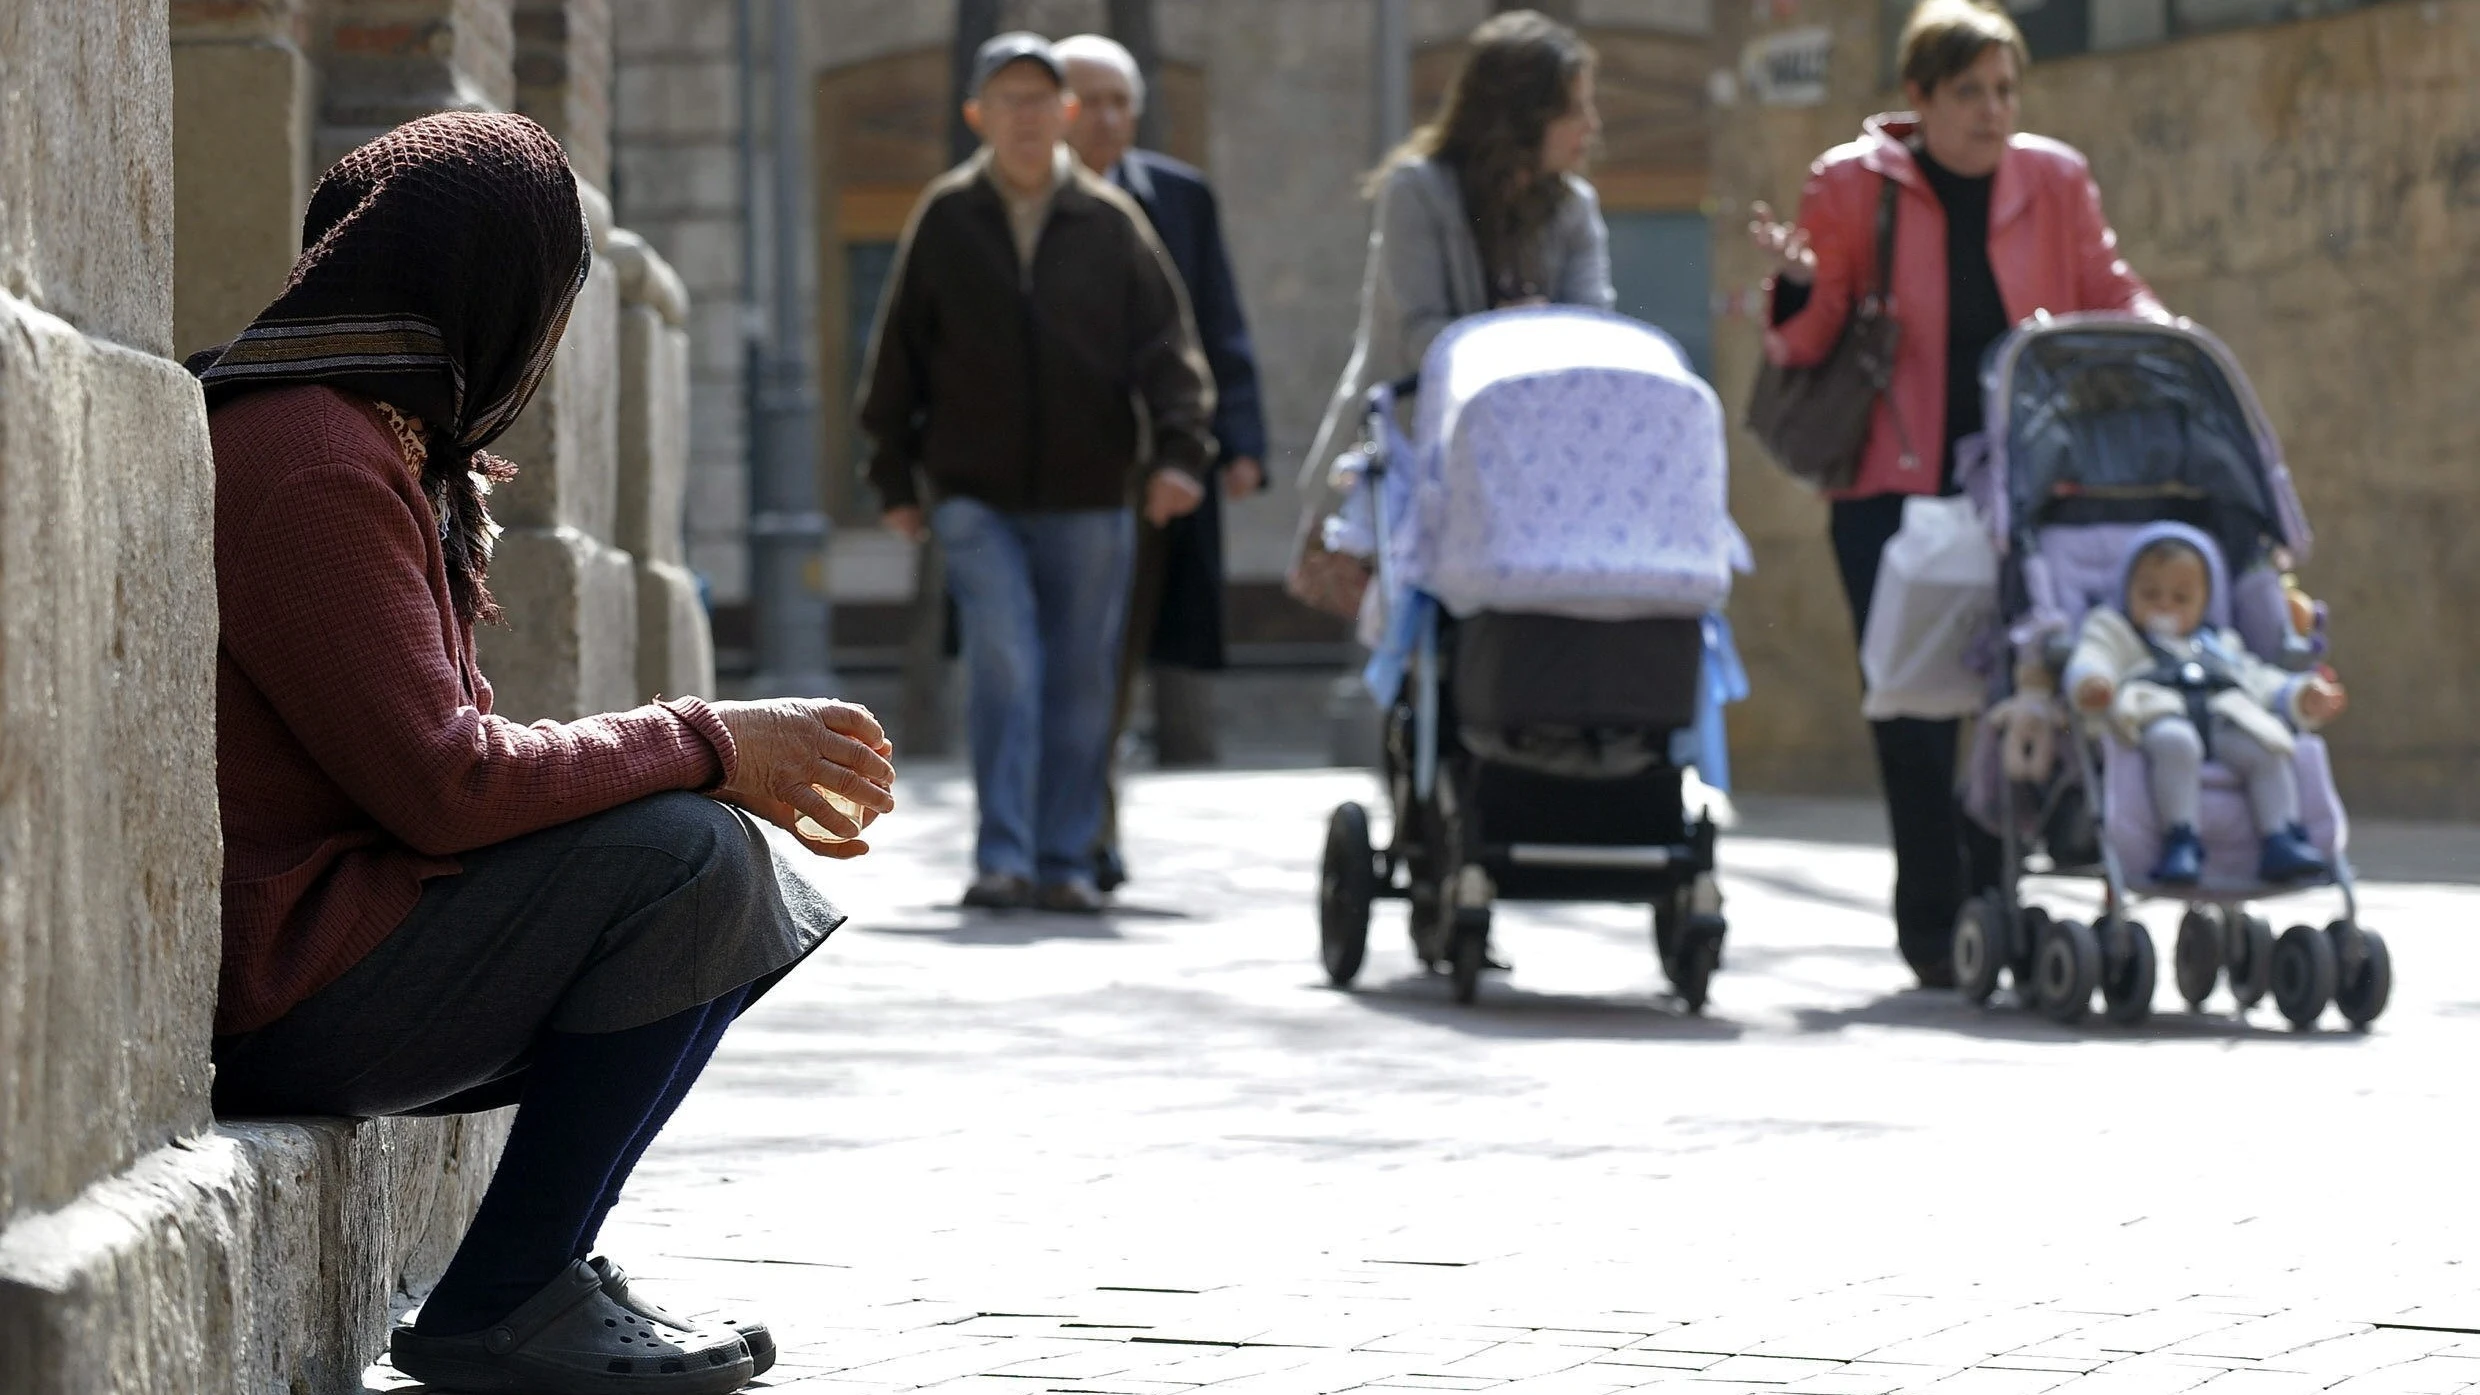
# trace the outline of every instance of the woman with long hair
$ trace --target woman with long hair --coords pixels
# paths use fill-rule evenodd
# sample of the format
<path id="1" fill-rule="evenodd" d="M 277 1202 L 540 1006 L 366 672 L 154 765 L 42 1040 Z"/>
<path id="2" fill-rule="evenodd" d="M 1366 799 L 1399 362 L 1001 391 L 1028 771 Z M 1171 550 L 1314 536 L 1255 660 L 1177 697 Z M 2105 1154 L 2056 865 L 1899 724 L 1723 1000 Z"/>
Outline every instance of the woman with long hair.
<path id="1" fill-rule="evenodd" d="M 487 487 L 514 469 L 488 452 L 542 383 L 588 270 L 590 244 L 575 181 L 557 139 L 522 116 L 448 112 L 406 124 L 347 155 L 316 186 L 290 284 L 238 338 L 192 359 L 206 395 L 216 477 L 217 760 L 224 857 L 222 959 L 213 1051 L 219 1112 L 375 1116 L 518 1108 L 510 1136 L 472 1225 L 416 1320 L 392 1334 L 397 1367 L 438 1390 L 703 1394 L 737 1389 L 775 1357 L 764 1325 L 675 1319 L 593 1251 L 626 1180 L 740 1012 L 821 942 L 841 917 L 768 845 L 762 819 L 826 858 L 860 855 L 862 825 L 892 805 L 888 743 L 866 710 L 830 701 L 706 702 L 689 695 L 565 723 L 503 719 L 474 657 L 474 627 L 496 618 L 486 578 L 494 537 Z"/>
<path id="2" fill-rule="evenodd" d="M 1376 204 L 1354 348 L 1304 465 L 1300 483 L 1305 507 L 1290 578 L 1292 593 L 1325 609 L 1349 609 L 1359 585 L 1334 586 L 1335 568 L 1367 570 L 1323 550 L 1316 525 L 1334 506 L 1325 477 L 1371 386 L 1414 374 L 1431 342 L 1451 321 L 1495 308 L 1547 302 L 1609 308 L 1613 303 L 1606 230 L 1593 188 L 1581 175 L 1601 125 L 1594 101 L 1595 54 L 1573 29 L 1526 9 L 1497 15 L 1477 28 L 1435 120 L 1417 130 L 1369 176 L 1364 189 Z"/>
<path id="3" fill-rule="evenodd" d="M 1985 353 L 2011 326 L 2040 310 L 2164 313 L 2147 286 L 2120 257 L 2085 159 L 2062 143 L 2018 132 L 2020 79 L 2029 55 L 2020 32 L 2003 11 L 1968 0 L 1922 0 L 1899 44 L 1903 88 L 1913 110 L 1869 118 L 1858 140 L 1826 152 L 1811 169 L 1795 225 L 1782 224 L 1758 204 L 1750 233 L 1776 265 L 1765 352 L 1787 368 L 1825 361 L 1876 274 L 1875 229 L 1883 191 L 1893 189 L 1895 229 L 1889 302 L 1902 333 L 1888 389 L 1878 404 L 1855 484 L 1832 499 L 1830 532 L 1856 635 L 1864 634 L 1882 553 L 1899 528 L 1906 497 L 1955 493 L 1956 446 L 1983 428 L 1978 373 Z M 1897 717 L 1871 723 L 1897 863 L 1894 907 L 1899 949 L 1925 987 L 1952 986 L 1952 929 L 1965 898 L 1995 881 L 1995 842 L 1963 818 L 1955 794 L 1959 722 Z"/>

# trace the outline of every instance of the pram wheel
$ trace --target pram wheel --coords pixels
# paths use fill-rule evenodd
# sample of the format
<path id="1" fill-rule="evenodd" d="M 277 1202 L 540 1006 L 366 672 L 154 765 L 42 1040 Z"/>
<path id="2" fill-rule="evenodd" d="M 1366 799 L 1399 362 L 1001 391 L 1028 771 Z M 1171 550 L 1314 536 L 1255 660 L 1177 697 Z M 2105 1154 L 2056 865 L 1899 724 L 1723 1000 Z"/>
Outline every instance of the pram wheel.
<path id="1" fill-rule="evenodd" d="M 2239 1008 L 2243 1013 L 2262 999 L 2272 986 L 2275 939 L 2270 923 L 2258 915 L 2241 915 L 2228 938 L 2228 984 Z"/>
<path id="2" fill-rule="evenodd" d="M 1481 974 L 1488 965 L 1488 946 L 1491 915 L 1489 909 L 1466 907 L 1454 911 L 1449 948 L 1449 954 L 1454 1000 L 1460 1004 L 1470 1004 L 1475 1001 Z"/>
<path id="3" fill-rule="evenodd" d="M 2036 999 L 2043 1013 L 2063 1024 L 2077 1023 L 2088 1013 L 2092 995 L 2101 979 L 2102 961 L 2099 940 L 2092 928 L 2078 921 L 2061 920 L 2051 923 L 2038 949 L 2035 970 Z"/>
<path id="4" fill-rule="evenodd" d="M 2189 909 L 2182 918 L 2174 954 L 2174 975 L 2179 990 L 2190 1011 L 2200 1010 L 2212 993 L 2221 973 L 2226 955 L 2224 940 L 2226 924 L 2217 912 L 2204 906 Z"/>
<path id="5" fill-rule="evenodd" d="M 2115 917 L 2101 928 L 2100 936 L 2106 947 L 2106 965 L 2101 984 L 2106 1013 L 2110 1020 L 2127 1026 L 2149 1018 L 2157 976 L 2156 948 L 2145 925 Z"/>
<path id="6" fill-rule="evenodd" d="M 2037 983 L 2037 966 L 2039 951 L 2054 921 L 2046 910 L 2037 906 L 2025 906 L 2019 913 L 2018 939 L 2011 947 L 2012 957 L 2009 968 L 2019 1006 L 2027 1010 L 2036 1009 L 2040 1001 Z"/>
<path id="7" fill-rule="evenodd" d="M 1356 803 L 1341 804 L 1330 818 L 1321 873 L 1319 901 L 1322 961 L 1332 987 L 1349 988 L 1364 964 L 1371 907 L 1376 892 L 1377 876 L 1366 811 Z"/>
<path id="8" fill-rule="evenodd" d="M 1663 958 L 1664 973 L 1691 1015 L 1701 1014 L 1708 1000 L 1711 977 L 1719 967 L 1723 942 L 1727 934 L 1727 923 L 1719 915 L 1697 914 L 1687 917 L 1673 950 Z"/>
<path id="9" fill-rule="evenodd" d="M 2327 935 L 2302 924 L 2284 932 L 2272 952 L 2273 992 L 2277 1007 L 2297 1030 L 2311 1029 L 2335 995 L 2339 977 L 2336 951 Z"/>
<path id="10" fill-rule="evenodd" d="M 1969 1003 L 1985 1004 L 1997 987 L 2001 973 L 2011 959 L 2004 908 L 1996 893 L 1985 893 L 1967 900 L 1959 911 L 1951 951 L 1959 991 Z"/>
<path id="11" fill-rule="evenodd" d="M 2391 982 L 2390 953 L 2383 938 L 2375 932 L 2360 930 L 2347 921 L 2336 921 L 2326 932 L 2334 944 L 2340 975 L 2334 1001 L 2354 1028 L 2363 1031 L 2384 1011 L 2390 998 Z M 2355 937 L 2358 941 L 2358 962 L 2354 964 L 2348 941 Z"/>

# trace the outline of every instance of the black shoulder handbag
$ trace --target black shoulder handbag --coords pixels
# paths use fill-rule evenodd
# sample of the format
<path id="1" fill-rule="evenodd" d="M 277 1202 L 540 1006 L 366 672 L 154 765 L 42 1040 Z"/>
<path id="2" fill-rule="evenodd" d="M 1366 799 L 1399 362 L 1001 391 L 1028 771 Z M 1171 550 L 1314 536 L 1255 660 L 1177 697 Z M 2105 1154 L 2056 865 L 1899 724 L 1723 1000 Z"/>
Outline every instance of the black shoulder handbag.
<path id="1" fill-rule="evenodd" d="M 1873 408 L 1888 386 L 1901 333 L 1890 306 L 1897 191 L 1893 179 L 1884 179 L 1875 226 L 1875 283 L 1857 301 L 1835 347 L 1823 362 L 1809 367 L 1787 368 L 1763 361 L 1750 400 L 1745 424 L 1784 471 L 1817 491 L 1832 492 L 1849 488 L 1856 478 L 1869 435 Z"/>

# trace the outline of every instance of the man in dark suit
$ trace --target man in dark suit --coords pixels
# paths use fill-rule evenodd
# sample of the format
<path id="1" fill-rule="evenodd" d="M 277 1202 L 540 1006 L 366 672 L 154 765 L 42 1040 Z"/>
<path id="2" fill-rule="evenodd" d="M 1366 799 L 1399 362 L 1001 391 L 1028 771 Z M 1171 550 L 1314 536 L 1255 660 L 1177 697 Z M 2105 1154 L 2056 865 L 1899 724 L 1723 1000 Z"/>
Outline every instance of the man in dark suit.
<path id="1" fill-rule="evenodd" d="M 1120 688 L 1119 729 L 1123 729 L 1139 665 L 1150 664 L 1156 674 L 1158 719 L 1165 711 L 1164 694 L 1181 687 L 1203 696 L 1192 675 L 1224 664 L 1222 536 L 1218 494 L 1243 499 L 1263 487 L 1265 436 L 1253 350 L 1227 257 L 1214 193 L 1198 170 L 1158 153 L 1134 148 L 1137 124 L 1146 96 L 1142 73 L 1125 47 L 1100 35 L 1079 35 L 1054 46 L 1080 104 L 1066 141 L 1088 168 L 1130 194 L 1145 211 L 1187 290 L 1197 332 L 1214 379 L 1217 400 L 1211 428 L 1219 444 L 1214 479 L 1199 509 L 1161 528 L 1141 528 Z M 1097 854 L 1097 875 L 1106 889 L 1125 877 L 1116 842 L 1116 799 Z M 1163 748 L 1166 764 L 1212 758 L 1206 753 Z"/>

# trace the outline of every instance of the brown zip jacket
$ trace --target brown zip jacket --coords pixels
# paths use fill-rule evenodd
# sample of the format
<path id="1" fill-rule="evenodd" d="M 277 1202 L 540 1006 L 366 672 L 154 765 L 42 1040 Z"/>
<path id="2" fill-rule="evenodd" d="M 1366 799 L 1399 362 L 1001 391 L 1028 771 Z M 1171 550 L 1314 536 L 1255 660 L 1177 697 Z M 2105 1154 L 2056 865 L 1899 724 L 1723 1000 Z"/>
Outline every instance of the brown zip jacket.
<path id="1" fill-rule="evenodd" d="M 1054 195 L 1029 267 L 1019 258 L 986 151 L 931 184 L 916 207 L 898 249 L 872 335 L 859 422 L 873 444 L 867 473 L 885 508 L 920 504 L 925 481 L 932 498 L 961 494 L 1011 513 L 1127 507 L 1150 468 L 1172 467 L 1203 483 L 1213 459 L 1213 388 L 1176 270 L 1134 201 L 1079 166 Z"/>

